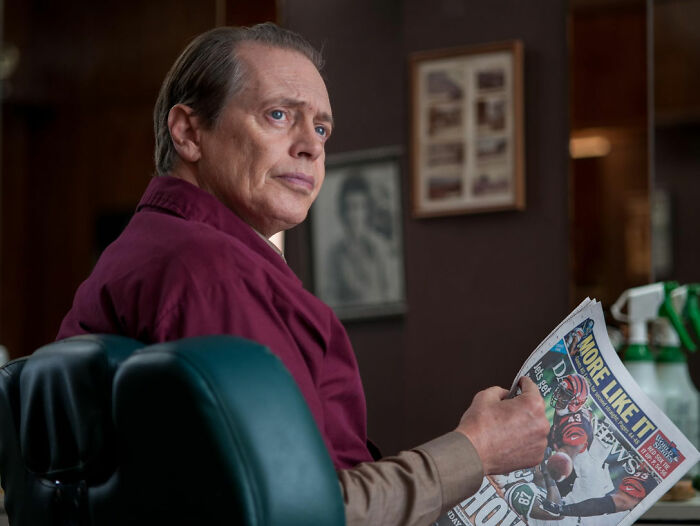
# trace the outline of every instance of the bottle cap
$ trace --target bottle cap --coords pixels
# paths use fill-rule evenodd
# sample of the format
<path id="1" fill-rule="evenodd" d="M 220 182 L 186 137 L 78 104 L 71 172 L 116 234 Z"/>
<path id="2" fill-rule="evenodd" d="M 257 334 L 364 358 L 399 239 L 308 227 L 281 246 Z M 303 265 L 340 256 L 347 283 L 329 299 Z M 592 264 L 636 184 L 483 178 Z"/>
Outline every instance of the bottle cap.
<path id="1" fill-rule="evenodd" d="M 628 362 L 643 362 L 647 361 L 650 362 L 654 362 L 654 358 L 649 348 L 646 344 L 629 344 L 625 350 L 623 356 L 623 361 Z"/>
<path id="2" fill-rule="evenodd" d="M 690 336 L 684 326 L 679 315 L 675 309 L 671 299 L 671 292 L 678 287 L 678 283 L 673 281 L 664 282 L 664 300 L 659 309 L 659 315 L 668 319 L 677 333 L 684 347 L 692 352 L 696 351 L 696 347 Z"/>

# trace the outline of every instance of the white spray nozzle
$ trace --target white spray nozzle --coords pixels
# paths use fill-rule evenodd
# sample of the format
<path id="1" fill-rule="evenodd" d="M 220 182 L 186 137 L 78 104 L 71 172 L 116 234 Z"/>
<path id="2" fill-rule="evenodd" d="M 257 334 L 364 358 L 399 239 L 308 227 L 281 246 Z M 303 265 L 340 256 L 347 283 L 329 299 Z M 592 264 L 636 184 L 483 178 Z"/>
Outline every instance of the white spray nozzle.
<path id="1" fill-rule="evenodd" d="M 611 307 L 611 313 L 616 320 L 630 324 L 629 344 L 646 344 L 648 340 L 646 323 L 659 317 L 659 307 L 663 304 L 665 297 L 665 289 L 663 281 L 652 284 L 628 289 L 624 291 L 615 303 Z M 626 312 L 622 311 L 626 305 Z"/>

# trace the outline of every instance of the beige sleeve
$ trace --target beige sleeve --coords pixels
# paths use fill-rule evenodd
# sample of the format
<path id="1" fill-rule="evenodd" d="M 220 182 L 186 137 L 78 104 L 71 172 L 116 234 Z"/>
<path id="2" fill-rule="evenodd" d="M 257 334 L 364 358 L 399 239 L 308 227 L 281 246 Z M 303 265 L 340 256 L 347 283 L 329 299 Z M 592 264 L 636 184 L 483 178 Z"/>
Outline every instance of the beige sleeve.
<path id="1" fill-rule="evenodd" d="M 385 526 L 428 526 L 461 500 L 477 491 L 483 479 L 482 465 L 477 453 L 470 441 L 459 432 L 451 432 L 416 448 L 375 462 L 363 463 L 353 468 L 337 471 L 345 503 L 346 526 L 380 525 Z"/>

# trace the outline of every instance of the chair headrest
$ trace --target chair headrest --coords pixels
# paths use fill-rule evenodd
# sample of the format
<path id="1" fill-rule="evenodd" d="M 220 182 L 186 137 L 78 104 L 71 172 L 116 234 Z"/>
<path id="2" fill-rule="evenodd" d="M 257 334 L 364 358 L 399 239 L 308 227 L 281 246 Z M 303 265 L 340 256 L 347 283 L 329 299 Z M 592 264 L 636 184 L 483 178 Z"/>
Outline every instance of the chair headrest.
<path id="1" fill-rule="evenodd" d="M 59 479 L 66 482 L 81 480 L 102 480 L 115 470 L 116 463 L 114 452 L 114 433 L 111 415 L 112 407 L 111 399 L 112 381 L 117 368 L 131 353 L 143 345 L 137 341 L 114 335 L 85 335 L 67 339 L 42 347 L 27 359 L 20 375 L 19 387 L 20 413 L 19 431 L 20 445 L 27 469 L 47 479 Z"/>
<path id="2" fill-rule="evenodd" d="M 119 369 L 114 380 L 114 418 L 120 437 L 120 452 L 124 458 L 119 473 L 131 493 L 124 498 L 132 502 L 148 496 L 149 510 L 139 510 L 139 519 L 148 524 L 158 523 L 166 512 L 154 503 L 179 502 L 177 524 L 230 524 L 253 525 L 270 524 L 332 526 L 344 524 L 344 510 L 336 473 L 324 442 L 308 407 L 294 379 L 277 356 L 259 344 L 230 336 L 206 336 L 153 345 L 136 352 Z"/>
<path id="3" fill-rule="evenodd" d="M 12 524 L 52 525 L 59 524 L 99 524 L 103 526 L 170 524 L 174 526 L 194 524 L 271 524 L 333 526 L 344 523 L 342 497 L 333 465 L 312 416 L 295 382 L 277 357 L 258 344 L 232 337 L 214 336 L 188 339 L 142 348 L 142 343 L 122 337 L 85 335 L 50 344 L 30 356 L 0 367 L 0 470 L 6 494 L 6 509 Z"/>

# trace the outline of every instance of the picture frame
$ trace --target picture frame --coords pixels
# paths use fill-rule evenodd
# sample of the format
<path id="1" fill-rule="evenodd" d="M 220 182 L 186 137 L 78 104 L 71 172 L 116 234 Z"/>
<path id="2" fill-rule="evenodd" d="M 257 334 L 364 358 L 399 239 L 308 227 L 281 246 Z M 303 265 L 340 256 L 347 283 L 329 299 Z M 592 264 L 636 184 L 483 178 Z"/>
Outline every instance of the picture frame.
<path id="1" fill-rule="evenodd" d="M 525 210 L 523 82 L 523 44 L 517 40 L 503 42 L 415 53 L 409 57 L 411 104 L 411 147 L 412 213 L 415 218 L 507 210 Z"/>
<path id="2" fill-rule="evenodd" d="M 326 163 L 326 175 L 322 189 L 310 211 L 312 278 L 314 293 L 331 307 L 341 320 L 353 320 L 398 315 L 406 310 L 403 249 L 403 220 L 401 178 L 401 160 L 404 154 L 398 146 L 328 156 Z"/>

